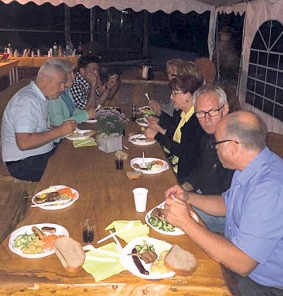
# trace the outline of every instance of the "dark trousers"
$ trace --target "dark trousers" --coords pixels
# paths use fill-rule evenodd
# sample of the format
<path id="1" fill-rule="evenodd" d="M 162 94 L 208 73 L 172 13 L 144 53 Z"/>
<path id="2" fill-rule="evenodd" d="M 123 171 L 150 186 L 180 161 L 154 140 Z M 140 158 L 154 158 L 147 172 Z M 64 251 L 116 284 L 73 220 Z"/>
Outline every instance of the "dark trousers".
<path id="1" fill-rule="evenodd" d="M 38 182 L 41 178 L 43 174 L 47 164 L 48 160 L 53 154 L 55 152 L 56 148 L 55 148 L 48 152 L 48 153 L 32 156 L 22 160 L 16 161 L 6 162 L 7 167 L 10 174 L 14 177 L 21 180 Z"/>
<path id="2" fill-rule="evenodd" d="M 252 280 L 248 277 L 243 277 L 230 271 L 228 271 L 236 281 L 239 289 L 240 293 L 241 296 L 283 296 L 283 289 L 273 288 L 275 287 L 270 287 L 259 284 Z"/>

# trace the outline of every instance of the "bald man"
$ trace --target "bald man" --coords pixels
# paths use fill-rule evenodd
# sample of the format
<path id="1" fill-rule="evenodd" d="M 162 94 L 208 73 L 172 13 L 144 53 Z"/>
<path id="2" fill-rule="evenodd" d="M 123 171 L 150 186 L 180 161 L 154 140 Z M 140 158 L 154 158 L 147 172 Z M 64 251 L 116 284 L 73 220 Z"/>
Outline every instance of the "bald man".
<path id="1" fill-rule="evenodd" d="M 11 175 L 16 178 L 29 181 L 39 181 L 45 169 L 48 159 L 54 153 L 54 140 L 59 137 L 65 136 L 75 130 L 77 123 L 73 120 L 66 121 L 59 126 L 51 129 L 47 109 L 47 100 L 52 100 L 57 99 L 64 90 L 68 71 L 65 66 L 60 60 L 54 59 L 49 59 L 40 68 L 35 82 L 31 80 L 30 84 L 18 91 L 12 98 L 7 105 L 3 114 L 1 130 L 2 150 L 2 158 L 6 165 Z"/>
<path id="2" fill-rule="evenodd" d="M 282 179 L 283 165 L 283 160 L 266 147 L 266 127 L 263 121 L 256 114 L 246 111 L 238 111 L 225 116 L 221 119 L 217 125 L 215 136 L 215 144 L 219 158 L 224 167 L 235 170 L 230 188 L 222 195 L 212 196 L 186 192 L 179 186 L 174 186 L 166 191 L 165 218 L 171 223 L 180 228 L 211 257 L 218 261 L 231 271 L 237 281 L 242 296 L 265 295 L 283 295 L 283 183 Z M 225 231 L 225 237 L 211 232 L 194 221 L 188 211 L 192 204 L 208 214 L 218 216 L 226 216 Z"/>

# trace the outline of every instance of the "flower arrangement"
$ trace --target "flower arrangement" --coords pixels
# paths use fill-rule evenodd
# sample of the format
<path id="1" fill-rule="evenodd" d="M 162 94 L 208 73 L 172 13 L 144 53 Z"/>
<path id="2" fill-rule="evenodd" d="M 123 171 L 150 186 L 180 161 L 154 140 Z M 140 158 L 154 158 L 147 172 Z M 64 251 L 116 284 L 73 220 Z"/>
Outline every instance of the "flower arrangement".
<path id="1" fill-rule="evenodd" d="M 124 113 L 120 113 L 118 110 L 114 109 L 102 109 L 98 111 L 97 111 L 96 115 L 97 123 L 97 132 L 100 134 L 104 133 L 105 134 L 109 135 L 115 133 L 119 133 L 117 134 L 122 135 L 125 129 L 127 118 L 125 114 Z"/>

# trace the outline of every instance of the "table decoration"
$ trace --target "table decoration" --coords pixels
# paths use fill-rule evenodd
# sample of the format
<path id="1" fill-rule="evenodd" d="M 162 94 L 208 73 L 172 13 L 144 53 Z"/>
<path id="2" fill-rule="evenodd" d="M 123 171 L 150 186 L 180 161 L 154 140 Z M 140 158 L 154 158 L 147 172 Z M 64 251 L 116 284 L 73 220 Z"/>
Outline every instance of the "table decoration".
<path id="1" fill-rule="evenodd" d="M 98 134 L 96 138 L 98 145 L 99 150 L 103 151 L 107 153 L 113 152 L 122 149 L 122 136 L 124 132 L 127 120 L 126 115 L 122 113 L 115 109 L 102 109 L 96 112 L 96 117 L 97 123 L 96 128 Z"/>
<path id="2" fill-rule="evenodd" d="M 126 220 L 116 220 L 106 227 L 105 230 L 109 230 L 113 228 L 115 228 L 117 236 L 122 239 L 128 243 L 134 239 L 146 236 L 148 236 L 149 232 L 149 227 L 145 224 L 144 224 L 139 220 L 132 220 L 134 221 Z M 124 232 L 120 230 L 127 228 L 127 231 Z M 131 224 L 132 226 L 128 228 L 127 224 Z"/>
<path id="3" fill-rule="evenodd" d="M 123 266 L 120 261 L 120 255 L 121 251 L 118 249 L 116 244 L 113 242 L 96 249 L 90 251 L 86 253 L 86 258 L 83 266 L 82 266 L 85 271 L 89 273 L 95 278 L 96 282 L 100 281 L 126 270 Z"/>

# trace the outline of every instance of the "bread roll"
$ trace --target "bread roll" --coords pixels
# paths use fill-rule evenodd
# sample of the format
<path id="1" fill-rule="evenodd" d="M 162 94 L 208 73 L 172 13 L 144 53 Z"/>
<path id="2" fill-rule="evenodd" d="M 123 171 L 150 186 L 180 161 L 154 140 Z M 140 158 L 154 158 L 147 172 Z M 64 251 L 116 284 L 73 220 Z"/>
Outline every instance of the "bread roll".
<path id="1" fill-rule="evenodd" d="M 194 255 L 193 255 L 189 252 L 185 250 L 184 250 L 177 245 L 173 245 L 173 246 L 167 255 L 166 254 L 164 265 L 169 269 L 173 271 L 178 275 L 183 276 L 187 276 L 191 274 L 196 269 L 197 265 L 197 261 Z"/>
<path id="2" fill-rule="evenodd" d="M 84 264 L 85 258 L 85 254 L 83 249 L 80 243 L 69 237 L 63 237 L 56 239 L 54 245 L 54 250 L 57 256 L 66 270 L 70 272 L 76 272 L 80 270 L 82 265 Z"/>

